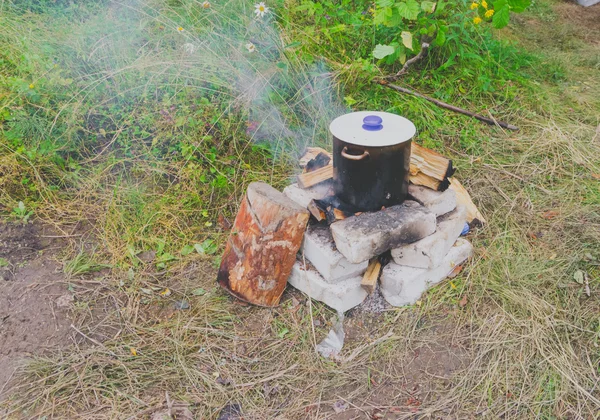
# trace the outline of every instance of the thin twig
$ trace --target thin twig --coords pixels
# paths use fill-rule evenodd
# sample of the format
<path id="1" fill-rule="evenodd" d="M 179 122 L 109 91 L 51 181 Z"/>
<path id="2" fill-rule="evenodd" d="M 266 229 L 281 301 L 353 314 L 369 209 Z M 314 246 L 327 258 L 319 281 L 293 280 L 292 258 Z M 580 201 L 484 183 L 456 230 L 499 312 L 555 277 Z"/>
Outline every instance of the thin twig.
<path id="1" fill-rule="evenodd" d="M 428 48 L 429 48 L 430 44 L 424 41 L 421 45 L 421 49 L 419 53 L 411 59 L 407 60 L 401 69 L 394 75 L 387 76 L 383 79 L 395 80 L 399 78 L 403 75 L 407 73 L 410 66 L 418 61 L 423 58 L 426 53 Z"/>
<path id="2" fill-rule="evenodd" d="M 349 362 L 356 358 L 361 353 L 368 348 L 376 345 L 393 337 L 393 332 L 391 329 L 388 333 L 372 342 L 363 345 L 354 350 L 348 357 L 342 358 L 335 359 L 344 362 Z"/>
<path id="3" fill-rule="evenodd" d="M 104 349 L 110 354 L 114 357 L 118 356 L 101 343 L 98 341 L 88 336 L 81 331 L 72 324 L 71 323 L 71 328 L 72 328 L 78 333 L 93 343 L 100 347 Z"/>
<path id="4" fill-rule="evenodd" d="M 284 375 L 288 372 L 298 367 L 298 364 L 294 364 L 288 368 L 275 374 L 257 381 L 240 384 L 236 385 L 236 387 L 247 387 L 256 385 L 265 382 L 267 382 L 280 377 Z"/>
<path id="5" fill-rule="evenodd" d="M 475 118 L 476 119 L 490 125 L 495 125 L 507 129 L 515 131 L 519 130 L 519 127 L 500 121 L 496 121 L 495 119 L 491 119 L 456 106 L 452 105 L 446 103 L 409 89 L 384 82 L 377 82 L 382 85 L 400 92 L 412 95 L 428 101 L 440 107 Z"/>

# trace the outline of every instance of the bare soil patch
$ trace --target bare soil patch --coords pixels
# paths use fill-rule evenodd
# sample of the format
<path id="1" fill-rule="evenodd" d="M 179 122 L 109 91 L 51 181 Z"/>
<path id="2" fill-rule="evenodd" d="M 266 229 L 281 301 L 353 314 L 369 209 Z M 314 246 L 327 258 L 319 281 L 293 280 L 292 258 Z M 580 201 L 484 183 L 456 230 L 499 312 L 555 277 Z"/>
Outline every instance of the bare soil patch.
<path id="1" fill-rule="evenodd" d="M 19 365 L 28 357 L 42 354 L 48 349 L 67 346 L 71 343 L 70 336 L 72 332 L 68 311 L 68 305 L 60 307 L 60 298 L 68 292 L 64 277 L 53 257 L 63 244 L 59 239 L 50 237 L 56 235 L 50 228 L 35 224 L 7 224 L 0 224 L 0 257 L 4 267 L 0 268 L 0 398 L 8 393 L 10 386 L 10 381 Z"/>

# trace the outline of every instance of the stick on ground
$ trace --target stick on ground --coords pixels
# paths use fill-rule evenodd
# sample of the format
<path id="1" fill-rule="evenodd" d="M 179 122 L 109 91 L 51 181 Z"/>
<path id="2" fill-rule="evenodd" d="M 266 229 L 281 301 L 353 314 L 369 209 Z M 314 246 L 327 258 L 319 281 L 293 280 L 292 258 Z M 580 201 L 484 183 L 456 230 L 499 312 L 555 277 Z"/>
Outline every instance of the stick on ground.
<path id="1" fill-rule="evenodd" d="M 464 109 L 446 103 L 430 97 L 407 88 L 401 87 L 396 85 L 383 82 L 378 82 L 382 85 L 400 92 L 415 96 L 433 103 L 438 106 L 464 115 L 470 116 L 489 125 L 496 125 L 506 129 L 516 131 L 520 129 L 518 127 L 510 124 L 480 115 Z"/>

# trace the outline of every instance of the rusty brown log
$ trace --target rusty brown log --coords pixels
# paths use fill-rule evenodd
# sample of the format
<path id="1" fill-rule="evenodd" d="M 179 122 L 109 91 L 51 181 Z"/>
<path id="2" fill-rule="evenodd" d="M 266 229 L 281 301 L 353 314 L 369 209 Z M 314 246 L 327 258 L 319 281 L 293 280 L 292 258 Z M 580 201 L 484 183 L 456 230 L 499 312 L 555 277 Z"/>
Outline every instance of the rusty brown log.
<path id="1" fill-rule="evenodd" d="M 309 212 L 266 183 L 255 182 L 250 184 L 240 207 L 225 249 L 218 275 L 218 284 L 234 296 L 250 303 L 263 306 L 277 306 L 285 288 L 303 238 L 309 216 Z"/>

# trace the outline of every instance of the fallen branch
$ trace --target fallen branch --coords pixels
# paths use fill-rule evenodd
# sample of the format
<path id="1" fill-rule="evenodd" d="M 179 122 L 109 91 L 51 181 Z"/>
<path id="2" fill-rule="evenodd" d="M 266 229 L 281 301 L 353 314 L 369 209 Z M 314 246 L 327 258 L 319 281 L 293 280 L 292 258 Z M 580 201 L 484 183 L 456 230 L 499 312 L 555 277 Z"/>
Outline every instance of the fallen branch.
<path id="1" fill-rule="evenodd" d="M 408 68 L 413 64 L 423 58 L 426 53 L 428 48 L 429 48 L 430 44 L 424 41 L 421 45 L 421 49 L 419 53 L 414 57 L 406 61 L 402 68 L 395 75 L 387 76 L 384 79 L 396 80 L 408 72 Z"/>
<path id="2" fill-rule="evenodd" d="M 519 128 L 513 125 L 477 114 L 472 112 L 446 103 L 409 89 L 381 81 L 377 83 L 400 92 L 415 96 L 433 103 L 438 106 L 458 113 L 472 117 L 490 125 L 496 125 L 503 128 L 515 131 L 519 130 Z"/>

